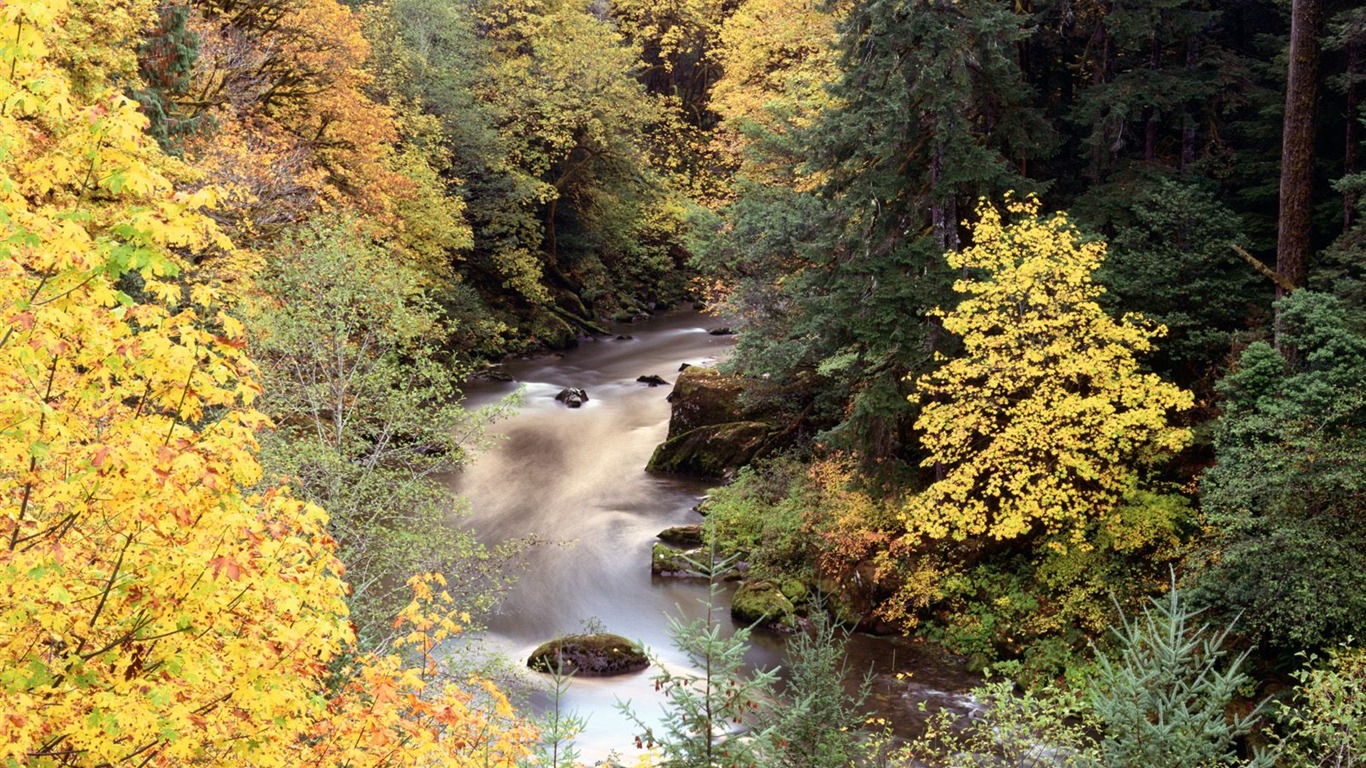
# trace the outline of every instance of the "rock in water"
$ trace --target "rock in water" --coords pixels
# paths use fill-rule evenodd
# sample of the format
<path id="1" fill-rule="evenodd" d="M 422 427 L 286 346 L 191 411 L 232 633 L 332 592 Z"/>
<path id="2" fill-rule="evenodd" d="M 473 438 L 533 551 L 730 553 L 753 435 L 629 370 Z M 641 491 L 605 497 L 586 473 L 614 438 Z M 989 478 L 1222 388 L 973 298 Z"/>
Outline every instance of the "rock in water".
<path id="1" fill-rule="evenodd" d="M 651 573 L 656 576 L 671 576 L 694 577 L 703 575 L 697 564 L 705 561 L 706 556 L 701 549 L 692 549 L 682 550 L 664 543 L 657 542 L 652 546 Z"/>
<path id="2" fill-rule="evenodd" d="M 618 635 L 600 633 L 565 636 L 545 643 L 535 649 L 527 660 L 528 667 L 538 672 L 555 672 L 557 667 L 562 674 L 575 674 L 587 677 L 601 677 L 633 673 L 649 667 L 649 659 L 640 648 L 627 639 Z"/>
<path id="3" fill-rule="evenodd" d="M 676 526 L 665 529 L 657 534 L 657 538 L 668 544 L 686 549 L 699 549 L 705 544 L 700 524 L 689 524 L 691 525 Z"/>
<path id="4" fill-rule="evenodd" d="M 657 375 L 643 375 L 637 378 L 636 382 L 648 384 L 651 387 L 655 387 L 669 384 L 669 382 Z"/>
<path id="5" fill-rule="evenodd" d="M 575 387 L 569 387 L 563 389 L 556 395 L 555 399 L 563 403 L 570 408 L 577 408 L 590 399 L 585 390 Z"/>
<path id="6" fill-rule="evenodd" d="M 785 594 L 781 584 L 769 580 L 745 581 L 734 593 L 732 605 L 732 617 L 739 623 L 783 631 L 791 631 L 797 627 L 797 608 Z"/>

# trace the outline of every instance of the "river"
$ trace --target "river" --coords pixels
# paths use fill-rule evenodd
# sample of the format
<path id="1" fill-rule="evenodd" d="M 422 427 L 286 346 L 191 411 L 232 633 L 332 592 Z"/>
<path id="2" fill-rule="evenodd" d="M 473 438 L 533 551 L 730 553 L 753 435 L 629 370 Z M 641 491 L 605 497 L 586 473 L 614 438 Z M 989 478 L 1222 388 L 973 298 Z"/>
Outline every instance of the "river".
<path id="1" fill-rule="evenodd" d="M 706 332 L 716 321 L 694 312 L 675 311 L 613 330 L 628 338 L 602 337 L 562 354 L 507 362 L 504 368 L 514 382 L 475 382 L 467 394 L 469 406 L 484 405 L 521 388 L 525 399 L 517 414 L 492 428 L 497 439 L 454 479 L 455 490 L 468 500 L 473 514 L 463 522 L 487 543 L 533 534 L 550 542 L 534 548 L 517 583 L 488 622 L 487 642 L 516 661 L 523 661 L 535 646 L 556 636 L 598 627 L 640 642 L 663 664 L 685 666 L 687 660 L 672 646 L 667 631 L 669 616 L 687 620 L 703 615 L 706 583 L 651 577 L 650 550 L 662 528 L 701 521 L 694 508 L 710 486 L 706 482 L 647 473 L 644 468 L 655 446 L 665 438 L 669 421 L 668 386 L 652 387 L 635 381 L 639 375 L 660 375 L 672 384 L 682 363 L 710 366 L 727 354 L 733 339 Z M 971 704 L 963 693 L 975 679 L 919 644 L 855 635 L 849 646 L 851 676 L 873 672 L 872 708 L 906 735 L 920 723 L 919 702 L 964 709 Z M 628 701 L 640 716 L 653 720 L 664 703 L 646 672 L 599 680 L 573 679 L 562 705 L 588 719 L 587 728 L 575 741 L 586 759 L 602 759 L 614 750 L 631 759 L 634 728 L 617 709 L 617 701 Z M 782 666 L 784 638 L 756 631 L 747 662 L 764 667 Z M 582 387 L 591 398 L 579 409 L 570 409 L 553 399 L 562 387 Z M 718 611 L 727 632 L 732 629 L 727 609 Z M 542 696 L 531 703 L 540 710 L 548 705 Z"/>

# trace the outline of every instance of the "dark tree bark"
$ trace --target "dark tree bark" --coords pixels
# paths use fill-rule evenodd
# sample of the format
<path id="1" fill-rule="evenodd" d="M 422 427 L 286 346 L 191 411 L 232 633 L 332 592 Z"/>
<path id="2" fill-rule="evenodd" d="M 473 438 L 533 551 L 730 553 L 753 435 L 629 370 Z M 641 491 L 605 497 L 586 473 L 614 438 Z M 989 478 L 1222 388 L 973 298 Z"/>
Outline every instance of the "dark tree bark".
<path id="1" fill-rule="evenodd" d="M 1360 75 L 1361 65 L 1361 40 L 1354 34 L 1347 40 L 1347 94 L 1344 164 L 1344 175 L 1353 174 L 1356 170 L 1356 132 L 1358 105 L 1358 97 L 1357 80 Z M 1355 201 L 1353 193 L 1348 189 L 1344 192 L 1343 223 L 1343 233 L 1350 230 L 1353 220 Z"/>
<path id="2" fill-rule="evenodd" d="M 1190 174 L 1196 159 L 1196 117 L 1189 113 L 1185 115 L 1182 131 L 1182 139 L 1180 161 L 1180 171 L 1184 174 Z M 1191 35 L 1187 41 L 1187 45 L 1185 66 L 1188 71 L 1195 70 L 1199 59 L 1200 39 L 1198 35 Z"/>
<path id="3" fill-rule="evenodd" d="M 1153 163 L 1157 160 L 1158 148 L 1158 114 L 1155 106 L 1147 106 L 1144 111 L 1145 116 L 1144 137 L 1144 162 Z M 1162 49 L 1158 33 L 1155 28 L 1150 37 L 1150 56 L 1149 67 L 1151 71 L 1156 72 L 1160 69 Z"/>
<path id="4" fill-rule="evenodd" d="M 1298 287 L 1305 285 L 1311 238 L 1311 217 L 1312 189 L 1322 14 L 1320 0 L 1292 0 L 1291 32 L 1284 121 L 1276 270 L 1291 285 Z M 1278 298 L 1284 295 L 1284 289 L 1278 287 Z"/>

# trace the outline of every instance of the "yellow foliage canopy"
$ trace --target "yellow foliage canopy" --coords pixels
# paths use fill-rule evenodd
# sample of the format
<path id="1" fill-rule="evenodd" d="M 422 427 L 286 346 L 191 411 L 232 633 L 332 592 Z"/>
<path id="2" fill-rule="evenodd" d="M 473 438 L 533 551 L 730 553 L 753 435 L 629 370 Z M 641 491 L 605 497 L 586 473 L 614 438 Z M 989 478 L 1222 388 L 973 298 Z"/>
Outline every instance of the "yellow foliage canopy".
<path id="1" fill-rule="evenodd" d="M 412 182 L 393 169 L 397 127 L 393 110 L 374 101 L 367 92 L 373 77 L 364 66 L 371 49 L 361 32 L 361 16 L 336 0 L 232 0 L 197 4 L 189 25 L 200 41 L 192 89 L 201 96 L 199 108 L 211 111 L 218 128 L 188 144 L 187 155 L 217 184 L 227 189 L 240 235 L 253 238 L 274 232 L 281 225 L 298 221 L 321 205 L 341 205 L 387 221 L 393 216 L 395 200 L 413 196 Z"/>
<path id="2" fill-rule="evenodd" d="M 250 407 L 257 390 L 241 324 L 222 310 L 212 289 L 177 281 L 182 265 L 174 252 L 231 247 L 203 211 L 215 202 L 213 190 L 178 194 L 166 174 L 173 167 L 144 133 L 147 119 L 116 88 L 87 82 L 80 91 L 48 51 L 70 9 L 65 0 L 11 0 L 0 9 L 0 110 L 0 647 L 0 762 L 22 765 L 427 765 L 512 765 L 532 737 L 495 690 L 476 698 L 460 688 L 429 692 L 426 667 L 406 667 L 396 658 L 361 658 L 344 670 L 340 691 L 327 688 L 328 666 L 352 643 L 342 583 L 322 510 L 293 499 L 284 489 L 247 493 L 261 478 L 253 436 L 265 419 Z M 405 620 L 424 646 L 455 628 L 447 620 L 427 618 L 431 595 L 422 591 Z"/>
<path id="3" fill-rule="evenodd" d="M 747 0 L 725 21 L 715 55 L 724 72 L 713 88 L 711 107 L 723 118 L 715 140 L 740 168 L 741 176 L 807 191 L 817 184 L 801 167 L 803 159 L 762 144 L 809 127 L 822 111 L 836 106 L 826 88 L 837 79 L 836 23 L 839 9 L 811 0 Z"/>
<path id="4" fill-rule="evenodd" d="M 953 288 L 966 296 L 953 312 L 940 312 L 945 330 L 961 337 L 965 353 L 918 380 L 912 399 L 923 406 L 916 425 L 928 454 L 923 465 L 940 467 L 943 478 L 909 501 L 903 516 L 910 539 L 982 536 L 1006 541 L 1036 532 L 1065 533 L 1078 543 L 1088 522 L 1108 519 L 1137 485 L 1138 469 L 1164 453 L 1179 450 L 1190 438 L 1187 430 L 1168 425 L 1168 415 L 1192 406 L 1191 394 L 1140 370 L 1135 356 L 1151 349 L 1151 340 L 1166 330 L 1131 315 L 1116 323 L 1095 302 L 1104 290 L 1090 279 L 1104 257 L 1104 243 L 1082 242 L 1062 212 L 1042 219 L 1036 198 L 1007 205 L 1020 220 L 1006 226 L 997 208 L 983 204 L 972 232 L 973 247 L 947 256 L 950 266 L 967 274 Z"/>

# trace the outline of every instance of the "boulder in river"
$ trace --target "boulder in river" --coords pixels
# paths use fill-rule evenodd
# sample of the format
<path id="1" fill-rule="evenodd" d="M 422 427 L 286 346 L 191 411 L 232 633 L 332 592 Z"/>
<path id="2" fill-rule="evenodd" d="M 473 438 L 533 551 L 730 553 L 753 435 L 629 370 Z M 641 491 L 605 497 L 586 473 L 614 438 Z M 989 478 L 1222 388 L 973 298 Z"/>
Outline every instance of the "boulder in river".
<path id="1" fill-rule="evenodd" d="M 720 336 L 733 335 L 734 331 L 730 327 L 724 326 L 711 329 L 707 332 L 711 335 Z"/>
<path id="2" fill-rule="evenodd" d="M 741 624 L 754 625 L 786 631 L 791 631 L 797 627 L 797 606 L 785 595 L 781 584 L 771 580 L 761 579 L 742 583 L 736 591 L 732 601 L 732 618 Z"/>
<path id="3" fill-rule="evenodd" d="M 655 387 L 669 384 L 669 382 L 657 375 L 642 375 L 637 378 L 636 382 L 648 384 L 651 387 Z"/>
<path id="4" fill-rule="evenodd" d="M 568 387 L 563 389 L 556 395 L 555 399 L 563 403 L 570 408 L 577 408 L 581 407 L 583 403 L 588 401 L 589 397 L 584 389 L 574 387 Z"/>
<path id="5" fill-rule="evenodd" d="M 565 636 L 545 643 L 535 649 L 527 660 L 528 667 L 538 672 L 554 672 L 558 669 L 561 674 L 574 674 L 586 677 L 601 677 L 633 673 L 649 667 L 649 659 L 639 647 L 627 639 L 618 635 L 600 633 Z"/>
<path id="6" fill-rule="evenodd" d="M 667 544 L 688 549 L 700 549 L 703 544 L 703 536 L 700 524 L 685 525 L 670 527 L 657 534 L 657 538 Z"/>

